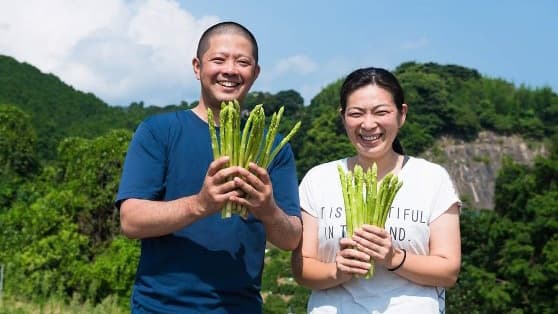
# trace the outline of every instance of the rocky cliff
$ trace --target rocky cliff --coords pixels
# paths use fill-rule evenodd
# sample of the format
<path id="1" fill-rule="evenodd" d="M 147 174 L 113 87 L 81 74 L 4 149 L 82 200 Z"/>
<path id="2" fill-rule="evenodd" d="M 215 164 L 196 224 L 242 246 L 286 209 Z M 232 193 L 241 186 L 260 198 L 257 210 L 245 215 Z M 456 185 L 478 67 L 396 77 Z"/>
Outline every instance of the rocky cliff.
<path id="1" fill-rule="evenodd" d="M 475 141 L 468 142 L 447 138 L 440 139 L 434 147 L 421 156 L 442 165 L 447 169 L 455 183 L 459 194 L 465 206 L 480 209 L 494 209 L 494 191 L 495 181 L 498 171 L 501 167 L 503 156 L 509 156 L 518 163 L 531 165 L 536 155 L 546 154 L 544 145 L 529 143 L 520 137 L 516 136 L 502 136 L 489 132 L 481 132 Z"/>

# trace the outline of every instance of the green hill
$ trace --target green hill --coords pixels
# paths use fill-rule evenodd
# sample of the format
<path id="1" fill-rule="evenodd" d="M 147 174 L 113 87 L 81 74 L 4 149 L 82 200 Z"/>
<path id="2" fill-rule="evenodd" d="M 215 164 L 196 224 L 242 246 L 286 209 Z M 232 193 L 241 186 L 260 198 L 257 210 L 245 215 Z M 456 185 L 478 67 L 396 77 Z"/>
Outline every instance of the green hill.
<path id="1" fill-rule="evenodd" d="M 80 91 L 65 83 L 54 75 L 43 73 L 35 67 L 29 64 L 19 62 L 11 57 L 0 55 L 0 104 L 9 104 L 20 108 L 30 116 L 32 125 L 38 134 L 37 150 L 41 159 L 51 160 L 55 157 L 56 147 L 61 140 L 69 136 L 76 136 L 91 138 L 101 135 L 112 129 L 123 128 L 133 130 L 141 120 L 149 114 L 178 108 L 180 106 L 154 107 L 144 108 L 142 103 L 132 103 L 129 108 L 111 107 L 93 94 Z M 180 107 L 186 107 L 187 103 L 182 103 Z"/>
<path id="2" fill-rule="evenodd" d="M 125 107 L 111 107 L 92 94 L 76 90 L 53 75 L 42 73 L 34 67 L 0 55 L 0 264 L 4 265 L 4 292 L 9 298 L 37 304 L 53 299 L 78 304 L 98 306 L 110 304 L 126 312 L 139 253 L 139 243 L 120 236 L 118 215 L 113 204 L 125 153 L 134 128 L 146 115 L 189 107 L 186 103 L 175 106 L 145 108 L 141 102 Z M 486 131 L 503 136 L 520 135 L 528 143 L 548 143 L 548 156 L 535 157 L 532 165 L 523 165 L 504 158 L 494 185 L 494 211 L 463 207 L 462 221 L 463 265 L 458 284 L 447 292 L 447 312 L 488 313 L 550 313 L 557 305 L 555 297 L 558 249 L 557 225 L 558 149 L 552 145 L 558 143 L 558 95 L 548 87 L 531 89 L 501 80 L 484 77 L 475 70 L 459 66 L 409 62 L 400 65 L 395 71 L 405 90 L 410 111 L 400 139 L 408 153 L 415 155 L 430 151 L 434 157 L 443 156 L 438 139 L 450 137 L 466 150 L 479 133 Z M 277 93 L 251 92 L 244 103 L 246 109 L 263 102 L 271 112 L 285 104 L 284 128 L 299 119 L 303 121 L 303 128 L 292 141 L 300 177 L 313 165 L 353 154 L 337 111 L 340 80 L 327 85 L 305 108 L 299 93 L 291 90 Z M 271 248 L 266 257 L 262 286 L 266 313 L 285 313 L 290 306 L 294 312 L 303 312 L 308 290 L 295 285 L 290 275 L 289 254 Z M 486 156 L 476 156 L 476 163 L 492 168 L 495 164 Z M 0 313 L 21 312 L 13 308 L 3 311 L 0 299 Z M 469 160 L 458 160 L 469 167 Z"/>

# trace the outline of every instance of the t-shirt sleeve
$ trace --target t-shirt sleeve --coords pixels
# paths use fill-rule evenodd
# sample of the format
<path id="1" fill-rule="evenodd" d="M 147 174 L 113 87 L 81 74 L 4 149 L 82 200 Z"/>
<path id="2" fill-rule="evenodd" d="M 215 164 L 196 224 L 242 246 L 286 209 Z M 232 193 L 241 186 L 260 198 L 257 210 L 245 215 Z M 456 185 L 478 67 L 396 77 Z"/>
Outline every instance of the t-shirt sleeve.
<path id="1" fill-rule="evenodd" d="M 286 144 L 272 161 L 269 168 L 269 172 L 272 182 L 274 198 L 278 205 L 287 215 L 300 217 L 300 203 L 297 189 L 298 181 L 295 161 L 293 152 L 290 144 Z"/>
<path id="2" fill-rule="evenodd" d="M 313 200 L 312 191 L 312 168 L 303 178 L 299 186 L 300 205 L 302 209 L 309 214 L 314 217 L 318 217 L 318 213 L 316 209 L 312 205 L 312 198 Z"/>
<path id="3" fill-rule="evenodd" d="M 461 202 L 458 196 L 455 186 L 448 173 L 447 170 L 440 166 L 439 171 L 438 191 L 435 195 L 437 196 L 433 200 L 431 218 L 430 216 L 430 221 L 433 221 L 447 211 L 453 204 L 457 203 L 461 206 Z"/>
<path id="4" fill-rule="evenodd" d="M 165 145 L 161 139 L 161 135 L 156 133 L 149 119 L 139 125 L 129 145 L 124 164 L 115 204 L 119 208 L 122 202 L 127 199 L 132 198 L 155 200 L 159 199 L 164 191 L 165 161 L 166 160 Z"/>

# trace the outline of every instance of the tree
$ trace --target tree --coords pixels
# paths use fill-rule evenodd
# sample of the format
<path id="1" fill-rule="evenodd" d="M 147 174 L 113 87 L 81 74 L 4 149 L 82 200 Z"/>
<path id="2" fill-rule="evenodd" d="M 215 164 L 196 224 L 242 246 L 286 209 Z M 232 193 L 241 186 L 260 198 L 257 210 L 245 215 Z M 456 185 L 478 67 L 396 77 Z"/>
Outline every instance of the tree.
<path id="1" fill-rule="evenodd" d="M 7 105 L 0 105 L 0 212 L 9 206 L 16 199 L 18 191 L 23 184 L 31 179 L 39 170 L 39 163 L 35 152 L 36 138 L 35 132 L 31 124 L 29 116 L 23 111 L 15 106 Z"/>
<path id="2" fill-rule="evenodd" d="M 30 121 L 30 117 L 22 110 L 14 106 L 8 105 L 0 105 L 0 176 L 6 176 L 12 174 L 25 177 L 35 174 L 38 169 L 38 161 L 35 152 L 36 135 Z"/>
<path id="3" fill-rule="evenodd" d="M 280 91 L 274 96 L 276 102 L 279 107 L 284 105 L 285 109 L 285 116 L 292 116 L 300 112 L 304 105 L 304 101 L 301 95 L 297 91 L 290 89 L 292 90 Z"/>

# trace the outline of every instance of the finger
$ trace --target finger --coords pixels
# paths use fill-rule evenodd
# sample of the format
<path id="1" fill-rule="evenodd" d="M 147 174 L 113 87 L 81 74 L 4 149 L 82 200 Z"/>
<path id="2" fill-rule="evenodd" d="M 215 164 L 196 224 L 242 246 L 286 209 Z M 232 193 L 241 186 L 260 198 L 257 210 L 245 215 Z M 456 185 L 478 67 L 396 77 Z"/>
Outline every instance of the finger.
<path id="1" fill-rule="evenodd" d="M 233 190 L 223 194 L 223 201 L 232 201 L 232 199 L 241 199 L 240 195 L 241 193 L 237 190 Z"/>
<path id="2" fill-rule="evenodd" d="M 227 194 L 228 193 L 234 191 L 236 195 L 240 195 L 242 191 L 238 191 L 237 183 L 233 180 L 231 180 L 226 182 L 215 187 L 215 193 L 219 195 Z"/>
<path id="3" fill-rule="evenodd" d="M 383 229 L 373 226 L 377 229 L 367 228 L 365 228 L 359 229 L 354 232 L 354 236 L 357 236 L 368 240 L 374 242 L 384 242 L 389 238 L 389 234 Z"/>
<path id="4" fill-rule="evenodd" d="M 235 166 L 233 167 L 229 167 L 222 169 L 220 169 L 213 177 L 215 185 L 216 184 L 221 184 L 225 182 L 232 181 L 233 177 L 239 176 L 239 171 L 240 167 Z"/>
<path id="5" fill-rule="evenodd" d="M 370 269 L 371 265 L 370 263 L 366 261 L 362 261 L 348 258 L 340 257 L 338 260 L 338 267 L 342 270 L 346 272 L 348 272 L 360 274 L 366 274 L 366 272 Z"/>
<path id="6" fill-rule="evenodd" d="M 236 203 L 249 209 L 253 207 L 253 205 L 247 198 L 243 197 L 240 196 L 242 195 L 237 194 L 236 195 L 232 195 L 229 197 L 229 201 Z"/>
<path id="7" fill-rule="evenodd" d="M 231 159 L 227 156 L 223 156 L 225 157 L 220 157 L 220 158 L 210 163 L 207 173 L 207 176 L 214 176 L 220 169 L 224 168 L 229 161 Z"/>
<path id="8" fill-rule="evenodd" d="M 361 231 L 361 230 L 365 232 L 372 233 L 379 236 L 384 237 L 387 235 L 387 231 L 385 229 L 374 225 L 364 224 L 360 229 L 356 231 Z"/>
<path id="9" fill-rule="evenodd" d="M 250 163 L 248 169 L 249 170 L 253 173 L 266 185 L 271 183 L 271 180 L 268 173 L 266 169 L 258 166 L 258 165 L 254 163 Z"/>
<path id="10" fill-rule="evenodd" d="M 245 169 L 241 168 L 237 171 L 239 172 L 239 176 L 242 177 L 243 182 L 249 185 L 254 188 L 255 191 L 261 191 L 264 189 L 265 185 L 264 183 L 258 176 L 251 172 Z"/>
<path id="11" fill-rule="evenodd" d="M 383 242 L 383 239 L 374 234 L 366 232 L 355 232 L 352 238 L 355 242 L 359 243 L 366 246 L 370 243 L 378 243 Z"/>
<path id="12" fill-rule="evenodd" d="M 358 251 L 364 253 L 369 256 L 375 256 L 377 252 L 375 249 L 378 246 L 374 245 L 376 244 L 370 243 L 363 244 L 359 242 L 358 241 L 355 247 L 357 250 Z"/>
<path id="13" fill-rule="evenodd" d="M 341 250 L 348 248 L 353 247 L 356 245 L 356 242 L 353 240 L 349 238 L 341 238 L 339 242 L 339 243 Z"/>
<path id="14" fill-rule="evenodd" d="M 370 256 L 364 252 L 361 251 L 355 248 L 349 248 L 339 252 L 342 257 L 354 260 L 365 262 L 369 262 L 370 260 Z"/>
<path id="15" fill-rule="evenodd" d="M 258 192 L 253 186 L 246 181 L 248 179 L 243 179 L 240 177 L 236 177 L 232 180 L 235 182 L 235 186 L 236 186 L 243 191 L 248 195 L 253 196 L 255 196 Z"/>

